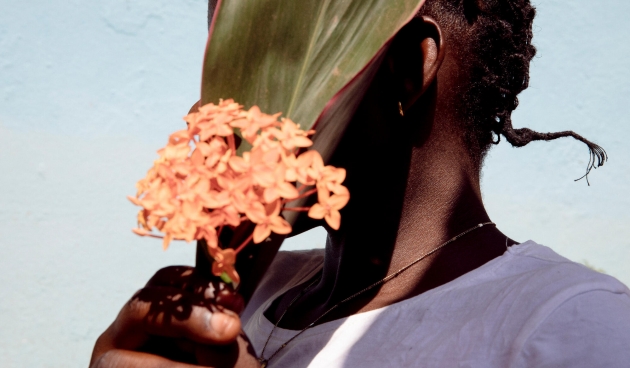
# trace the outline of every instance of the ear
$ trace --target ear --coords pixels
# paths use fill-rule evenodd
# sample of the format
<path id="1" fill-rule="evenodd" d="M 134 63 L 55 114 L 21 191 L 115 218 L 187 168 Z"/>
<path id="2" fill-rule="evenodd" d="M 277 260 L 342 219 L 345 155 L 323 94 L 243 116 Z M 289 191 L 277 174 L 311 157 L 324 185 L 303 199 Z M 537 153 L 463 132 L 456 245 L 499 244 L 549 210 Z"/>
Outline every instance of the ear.
<path id="1" fill-rule="evenodd" d="M 417 100 L 422 96 L 436 79 L 445 56 L 445 45 L 442 30 L 438 23 L 433 18 L 426 16 L 415 18 L 401 30 L 392 43 L 387 59 L 391 71 L 394 77 L 394 88 L 405 111 L 412 107 Z"/>

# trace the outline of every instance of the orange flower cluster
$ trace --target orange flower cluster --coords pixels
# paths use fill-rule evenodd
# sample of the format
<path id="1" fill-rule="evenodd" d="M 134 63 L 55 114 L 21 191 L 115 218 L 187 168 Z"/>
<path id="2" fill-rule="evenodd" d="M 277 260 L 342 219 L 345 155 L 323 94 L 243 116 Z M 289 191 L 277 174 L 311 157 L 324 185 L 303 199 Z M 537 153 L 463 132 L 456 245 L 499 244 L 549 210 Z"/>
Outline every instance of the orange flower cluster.
<path id="1" fill-rule="evenodd" d="M 217 276 L 226 275 L 237 284 L 240 278 L 234 269 L 235 256 L 250 242 L 261 243 L 273 233 L 286 234 L 291 233 L 291 225 L 280 216 L 281 211 L 307 211 L 311 218 L 325 220 L 332 229 L 339 229 L 341 217 L 339 211 L 349 201 L 349 192 L 342 184 L 346 174 L 344 169 L 325 166 L 319 152 L 311 150 L 298 154 L 299 150 L 313 145 L 309 138 L 315 131 L 303 131 L 289 118 L 278 120 L 280 114 L 266 115 L 256 105 L 247 111 L 232 100 L 223 100 L 217 105 L 211 103 L 184 117 L 189 129 L 174 132 L 170 137 L 167 146 L 158 151 L 159 156 L 145 178 L 137 182 L 137 195 L 128 199 L 142 208 L 138 215 L 139 227 L 133 231 L 139 235 L 163 238 L 164 250 L 172 240 L 206 240 L 209 252 L 214 259 L 213 272 Z M 244 243 L 235 249 L 221 249 L 218 238 L 224 226 L 236 227 L 244 221 L 250 221 L 256 224 L 254 231 Z M 285 208 L 286 203 L 315 194 L 319 201 L 310 208 Z M 235 130 L 251 145 L 251 149 L 237 156 Z M 163 236 L 153 235 L 153 229 L 162 232 Z"/>

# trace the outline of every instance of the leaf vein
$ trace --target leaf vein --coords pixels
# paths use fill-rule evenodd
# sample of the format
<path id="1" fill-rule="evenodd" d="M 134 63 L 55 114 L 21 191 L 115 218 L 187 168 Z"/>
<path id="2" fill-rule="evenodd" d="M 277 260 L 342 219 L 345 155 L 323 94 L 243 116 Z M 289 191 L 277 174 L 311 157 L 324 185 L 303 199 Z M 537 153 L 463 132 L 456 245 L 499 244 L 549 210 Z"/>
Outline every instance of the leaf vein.
<path id="1" fill-rule="evenodd" d="M 289 119 L 291 117 L 298 95 L 302 87 L 303 80 L 306 73 L 306 69 L 308 64 L 309 64 L 318 35 L 320 33 L 325 13 L 331 0 L 325 0 L 322 4 L 319 11 L 318 17 L 308 48 L 294 91 L 290 101 L 290 104 L 285 116 Z"/>

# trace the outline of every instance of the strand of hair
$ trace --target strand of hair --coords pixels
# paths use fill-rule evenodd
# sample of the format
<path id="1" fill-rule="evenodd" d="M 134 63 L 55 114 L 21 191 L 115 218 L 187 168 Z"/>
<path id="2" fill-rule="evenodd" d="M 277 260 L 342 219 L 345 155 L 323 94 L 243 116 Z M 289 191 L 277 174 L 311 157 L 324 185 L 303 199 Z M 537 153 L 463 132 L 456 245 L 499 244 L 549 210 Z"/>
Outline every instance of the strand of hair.
<path id="1" fill-rule="evenodd" d="M 590 187 L 588 176 L 592 170 L 602 166 L 608 159 L 608 155 L 602 147 L 586 139 L 580 135 L 572 131 L 566 131 L 550 133 L 540 133 L 527 128 L 513 129 L 510 122 L 506 122 L 501 132 L 512 146 L 521 147 L 526 145 L 533 141 L 549 141 L 565 137 L 571 137 L 586 144 L 589 149 L 589 160 L 586 169 L 586 173 L 581 177 L 574 181 L 578 181 L 585 178 Z"/>

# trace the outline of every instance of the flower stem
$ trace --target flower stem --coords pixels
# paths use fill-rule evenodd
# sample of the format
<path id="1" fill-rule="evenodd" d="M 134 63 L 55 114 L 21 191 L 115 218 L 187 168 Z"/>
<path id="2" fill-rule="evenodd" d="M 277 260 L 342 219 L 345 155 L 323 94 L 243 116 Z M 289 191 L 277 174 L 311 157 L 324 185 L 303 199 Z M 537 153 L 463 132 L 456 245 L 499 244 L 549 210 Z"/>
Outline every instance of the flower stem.
<path id="1" fill-rule="evenodd" d="M 283 204 L 286 203 L 293 202 L 293 201 L 308 197 L 313 194 L 317 192 L 317 190 L 316 188 L 302 194 L 296 198 L 292 199 L 287 199 L 283 200 Z"/>
<path id="2" fill-rule="evenodd" d="M 303 212 L 307 212 L 311 209 L 308 207 L 296 207 L 292 208 L 285 208 L 282 210 L 286 211 Z"/>
<path id="3" fill-rule="evenodd" d="M 253 231 L 252 233 L 235 251 L 236 255 L 237 254 L 243 249 L 244 249 L 247 244 L 253 239 Z"/>
<path id="4" fill-rule="evenodd" d="M 236 149 L 234 136 L 233 134 L 227 136 L 228 144 L 230 148 L 232 151 L 232 155 L 235 156 L 236 154 Z"/>
<path id="5" fill-rule="evenodd" d="M 307 188 L 311 187 L 311 185 L 307 185 L 309 186 L 303 184 L 299 184 L 301 185 L 297 188 L 299 191 L 300 192 L 304 192 Z"/>

